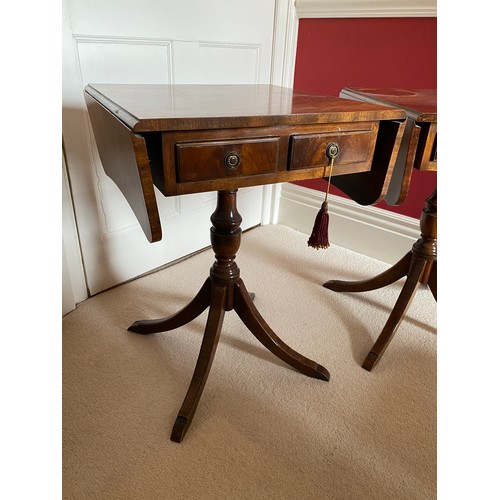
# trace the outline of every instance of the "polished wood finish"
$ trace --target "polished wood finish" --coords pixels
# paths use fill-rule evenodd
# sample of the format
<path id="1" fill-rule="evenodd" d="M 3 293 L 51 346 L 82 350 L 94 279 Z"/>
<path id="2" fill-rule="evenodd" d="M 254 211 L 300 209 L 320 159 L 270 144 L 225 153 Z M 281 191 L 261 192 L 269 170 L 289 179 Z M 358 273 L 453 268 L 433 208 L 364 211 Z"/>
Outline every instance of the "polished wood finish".
<path id="1" fill-rule="evenodd" d="M 339 168 L 344 167 L 343 173 L 370 171 L 378 130 L 378 122 L 358 122 L 360 123 L 343 124 L 338 124 L 338 130 L 331 130 L 324 132 L 320 132 L 297 134 L 291 135 L 289 169 L 302 169 L 306 166 L 311 167 L 324 167 L 325 161 L 325 152 L 328 145 L 333 142 L 339 146 L 339 152 L 335 159 L 336 168 L 339 175 Z M 345 166 L 352 166 L 348 171 Z"/>
<path id="2" fill-rule="evenodd" d="M 341 147 L 332 175 L 345 177 L 353 173 L 364 172 L 371 176 L 372 182 L 370 189 L 382 200 L 394 167 L 393 149 L 400 143 L 404 129 L 404 122 L 387 120 L 380 125 L 376 122 L 344 123 L 266 127 L 256 128 L 166 132 L 162 134 L 163 148 L 163 170 L 159 171 L 153 167 L 153 177 L 159 190 L 166 196 L 233 188 L 324 177 L 329 171 L 329 160 L 326 154 L 327 145 L 336 141 Z M 190 147 L 196 143 L 199 147 L 197 154 L 198 159 L 202 156 L 211 165 L 209 174 L 199 164 L 190 166 L 193 172 L 186 178 L 184 158 L 179 155 L 185 146 Z M 228 153 L 237 152 L 240 144 L 246 145 L 247 162 L 244 157 L 236 169 L 229 169 L 224 166 L 224 158 Z M 387 139 L 385 134 L 377 134 L 380 127 L 385 128 L 388 123 L 394 128 L 395 134 L 389 137 L 390 148 L 383 150 L 377 145 Z M 278 148 L 276 166 L 271 167 L 270 153 L 274 157 L 275 140 Z M 267 146 L 268 155 L 256 144 L 271 141 Z M 263 156 L 265 161 L 256 161 L 254 151 Z M 380 180 L 374 181 L 375 176 Z"/>
<path id="3" fill-rule="evenodd" d="M 382 288 L 404 277 L 406 281 L 382 331 L 362 364 L 364 369 L 371 371 L 380 360 L 397 330 L 420 284 L 427 285 L 437 301 L 437 189 L 427 198 L 420 220 L 421 237 L 417 240 L 410 251 L 392 267 L 384 272 L 370 279 L 352 282 L 333 280 L 327 282 L 322 286 L 337 292 L 362 292 Z M 365 98 L 371 102 L 377 102 L 378 98 L 386 104 L 393 97 L 395 106 L 403 106 L 408 115 L 405 135 L 398 153 L 400 161 L 396 168 L 400 168 L 398 180 L 402 193 L 395 198 L 405 198 L 412 168 L 419 168 L 423 170 L 437 170 L 436 144 L 437 138 L 437 123 L 436 92 L 431 90 L 406 90 L 372 89 L 365 93 L 366 89 L 348 90 L 342 93 L 360 99 Z"/>
<path id="4" fill-rule="evenodd" d="M 88 85 L 86 89 L 86 97 L 99 151 L 107 174 L 116 182 L 138 217 L 151 242 L 160 238 L 158 214 L 136 209 L 135 199 L 143 197 L 146 207 L 156 206 L 153 185 L 166 196 L 218 190 L 217 207 L 212 216 L 211 241 L 216 259 L 205 282 L 193 299 L 177 313 L 166 318 L 136 321 L 128 330 L 142 335 L 172 330 L 190 322 L 209 307 L 209 312 L 199 356 L 190 385 L 172 430 L 171 439 L 180 443 L 191 423 L 211 367 L 226 312 L 234 310 L 255 337 L 278 358 L 307 376 L 324 380 L 330 379 L 326 368 L 298 353 L 280 339 L 260 315 L 243 283 L 235 259 L 241 238 L 241 218 L 236 205 L 237 188 L 319 177 L 328 175 L 329 161 L 327 145 L 335 141 L 340 147 L 333 175 L 344 177 L 363 173 L 370 186 L 365 200 L 378 200 L 385 196 L 404 129 L 405 113 L 398 109 L 332 97 L 309 95 L 270 85 Z M 107 142 L 110 129 L 122 131 L 123 140 L 119 143 Z"/>
<path id="5" fill-rule="evenodd" d="M 352 198 L 363 204 L 373 204 L 385 198 L 404 131 L 404 112 L 392 107 L 361 103 L 335 97 L 311 95 L 271 85 L 103 85 L 87 85 L 85 93 L 91 121 L 99 138 L 96 142 L 103 164 L 117 166 L 112 170 L 106 165 L 108 175 L 119 180 L 117 184 L 130 204 L 150 241 L 161 239 L 158 216 L 150 208 L 156 206 L 153 184 L 166 196 L 170 196 L 324 177 L 329 173 L 329 159 L 326 155 L 326 146 L 335 141 L 341 148 L 332 173 L 344 182 L 367 186 L 362 193 L 358 187 Z M 127 130 L 130 138 L 144 144 L 141 156 L 124 158 L 120 151 L 127 151 L 127 146 L 109 148 L 106 139 L 108 127 Z M 233 152 L 241 155 L 237 168 L 227 168 L 224 162 L 226 155 Z M 135 201 L 143 196 L 148 210 L 144 210 Z M 139 183 L 136 175 L 138 167 L 141 175 Z M 357 174 L 354 180 L 349 180 L 352 174 Z M 116 124 L 109 123 L 114 116 Z"/>
<path id="6" fill-rule="evenodd" d="M 201 142 L 177 143 L 176 147 L 177 178 L 180 183 L 201 181 L 254 175 L 272 173 L 277 171 L 279 138 L 275 137 L 262 138 Z M 227 156 L 232 154 L 236 158 L 234 166 L 226 161 Z M 203 165 L 202 170 L 199 165 Z"/>
<path id="7" fill-rule="evenodd" d="M 362 205 L 372 205 L 386 199 L 390 186 L 398 156 L 398 152 L 401 146 L 404 133 L 406 127 L 404 123 L 400 123 L 393 121 L 381 121 L 379 127 L 378 139 L 373 154 L 372 167 L 369 171 L 351 172 L 347 176 L 336 167 L 334 169 L 334 174 L 331 178 L 331 184 L 339 188 L 351 198 L 358 203 Z M 326 182 L 328 178 L 323 176 Z"/>
<path id="8" fill-rule="evenodd" d="M 404 202 L 407 196 L 412 176 L 413 168 L 425 171 L 437 171 L 437 114 L 436 93 L 435 89 L 424 89 L 356 88 L 345 88 L 341 90 L 340 96 L 362 102 L 394 106 L 404 110 L 407 116 L 403 137 L 394 168 L 393 174 L 384 201 L 391 205 L 398 205 Z"/>
<path id="9" fill-rule="evenodd" d="M 134 133 L 99 103 L 86 94 L 86 104 L 92 123 L 95 138 L 105 173 L 114 181 L 126 198 L 142 228 L 147 238 L 151 242 L 159 241 L 162 237 L 161 225 L 153 185 L 152 173 L 145 138 Z"/>
<path id="10" fill-rule="evenodd" d="M 390 119 L 401 119 L 405 114 L 391 106 L 374 105 L 367 103 L 360 103 L 331 96 L 324 96 L 300 92 L 287 88 L 270 85 L 173 85 L 89 84 L 86 88 L 86 92 L 100 102 L 135 133 L 175 130 L 199 130 L 264 127 L 274 127 L 284 125 L 300 125 L 343 122 L 376 121 Z"/>
<path id="11" fill-rule="evenodd" d="M 210 370 L 220 335 L 225 312 L 234 310 L 255 337 L 269 350 L 283 361 L 307 376 L 328 381 L 330 377 L 328 370 L 321 365 L 305 357 L 294 350 L 279 338 L 261 316 L 252 301 L 252 297 L 246 289 L 240 275 L 235 259 L 241 240 L 241 217 L 237 210 L 236 201 L 236 190 L 218 192 L 217 206 L 212 216 L 211 241 L 216 260 L 210 270 L 209 277 L 193 300 L 179 312 L 167 318 L 137 321 L 128 329 L 134 333 L 148 334 L 172 330 L 189 322 L 198 316 L 209 306 L 209 312 L 202 344 L 191 383 L 174 425 L 171 436 L 172 441 L 181 442 L 192 420 Z"/>

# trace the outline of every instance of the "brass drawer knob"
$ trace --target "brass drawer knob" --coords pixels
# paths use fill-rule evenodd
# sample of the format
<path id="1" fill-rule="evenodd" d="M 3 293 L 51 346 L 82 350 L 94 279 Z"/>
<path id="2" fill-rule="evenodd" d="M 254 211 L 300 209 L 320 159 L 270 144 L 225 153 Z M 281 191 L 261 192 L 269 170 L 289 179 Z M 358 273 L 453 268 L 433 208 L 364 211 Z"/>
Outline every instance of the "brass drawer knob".
<path id="1" fill-rule="evenodd" d="M 332 142 L 327 145 L 326 151 L 326 155 L 330 160 L 334 158 L 338 155 L 339 151 L 339 147 L 338 143 Z"/>
<path id="2" fill-rule="evenodd" d="M 240 162 L 240 158 L 238 154 L 234 152 L 230 152 L 228 153 L 227 153 L 224 159 L 224 163 L 226 167 L 233 170 L 237 168 Z"/>

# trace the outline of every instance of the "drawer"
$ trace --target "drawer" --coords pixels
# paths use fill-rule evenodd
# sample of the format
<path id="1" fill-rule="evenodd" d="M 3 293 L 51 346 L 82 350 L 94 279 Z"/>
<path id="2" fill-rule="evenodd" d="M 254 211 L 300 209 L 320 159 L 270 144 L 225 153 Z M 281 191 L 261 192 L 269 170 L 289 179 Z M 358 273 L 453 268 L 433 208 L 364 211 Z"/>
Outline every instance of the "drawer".
<path id="1" fill-rule="evenodd" d="M 176 171 L 178 182 L 194 182 L 271 173 L 276 172 L 278 164 L 279 136 L 259 138 L 227 140 L 200 142 L 184 142 L 175 144 Z"/>
<path id="2" fill-rule="evenodd" d="M 378 129 L 378 123 L 354 123 L 352 124 L 342 124 L 342 129 L 315 133 L 297 134 L 290 137 L 289 169 L 293 170 L 329 166 L 329 159 L 326 154 L 328 145 L 333 142 L 338 144 L 339 152 L 335 159 L 334 166 L 334 173 L 340 174 L 369 171 L 370 170 Z"/>

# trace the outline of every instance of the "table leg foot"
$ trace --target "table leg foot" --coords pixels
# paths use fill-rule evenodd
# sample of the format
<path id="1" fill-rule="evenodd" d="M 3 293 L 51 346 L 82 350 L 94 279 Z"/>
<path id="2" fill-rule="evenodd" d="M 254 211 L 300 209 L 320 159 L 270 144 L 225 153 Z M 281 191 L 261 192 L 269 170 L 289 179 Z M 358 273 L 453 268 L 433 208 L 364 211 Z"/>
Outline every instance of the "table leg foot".
<path id="1" fill-rule="evenodd" d="M 184 417 L 178 415 L 172 429 L 170 440 L 174 442 L 181 443 L 186 433 L 189 426 L 188 420 Z"/>
<path id="2" fill-rule="evenodd" d="M 234 309 L 243 322 L 254 336 L 270 351 L 280 359 L 307 376 L 327 381 L 330 379 L 330 374 L 326 368 L 312 360 L 305 357 L 294 350 L 281 340 L 273 331 L 260 314 L 253 303 L 241 279 L 235 283 L 234 290 Z"/>
<path id="3" fill-rule="evenodd" d="M 154 333 L 163 332 L 175 329 L 188 323 L 197 317 L 210 305 L 211 293 L 211 281 L 209 277 L 207 279 L 197 294 L 188 305 L 176 313 L 168 317 L 159 319 L 149 320 L 140 320 L 133 323 L 128 329 L 128 331 L 145 335 Z"/>
<path id="4" fill-rule="evenodd" d="M 223 286 L 213 285 L 212 290 L 212 298 L 204 335 L 198 358 L 191 382 L 182 405 L 172 429 L 171 440 L 177 442 L 181 442 L 190 425 L 193 418 L 211 368 L 221 332 L 225 311 L 225 305 L 227 288 Z"/>
<path id="5" fill-rule="evenodd" d="M 370 352 L 366 357 L 362 365 L 362 368 L 368 371 L 371 371 L 377 363 L 379 359 L 379 357 L 374 353 Z"/>
<path id="6" fill-rule="evenodd" d="M 366 358 L 362 366 L 369 371 L 376 365 L 384 353 L 397 330 L 407 310 L 420 283 L 420 279 L 425 269 L 427 262 L 423 259 L 415 258 L 413 262 L 411 270 L 392 311 L 383 329 Z"/>
<path id="7" fill-rule="evenodd" d="M 411 266 L 412 256 L 411 252 L 409 252 L 393 266 L 389 269 L 374 277 L 366 280 L 354 281 L 351 282 L 338 280 L 331 280 L 323 284 L 324 287 L 337 292 L 363 292 L 378 289 L 384 287 L 393 283 L 407 275 Z"/>

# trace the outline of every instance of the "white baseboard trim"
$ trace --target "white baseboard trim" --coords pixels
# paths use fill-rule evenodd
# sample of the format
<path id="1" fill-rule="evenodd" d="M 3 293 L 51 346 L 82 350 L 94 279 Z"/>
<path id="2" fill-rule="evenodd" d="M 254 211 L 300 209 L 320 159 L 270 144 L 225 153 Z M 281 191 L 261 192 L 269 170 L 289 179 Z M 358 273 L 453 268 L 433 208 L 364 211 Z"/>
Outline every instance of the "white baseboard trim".
<path id="1" fill-rule="evenodd" d="M 331 243 L 377 259 L 393 265 L 397 261 L 409 250 L 420 235 L 419 220 L 371 206 L 362 206 L 349 199 L 337 196 L 329 195 L 329 238 Z M 283 183 L 281 190 L 278 218 L 278 223 L 283 224 L 309 235 L 313 227 L 315 218 L 324 199 L 324 193 L 311 189 L 288 183 Z"/>

